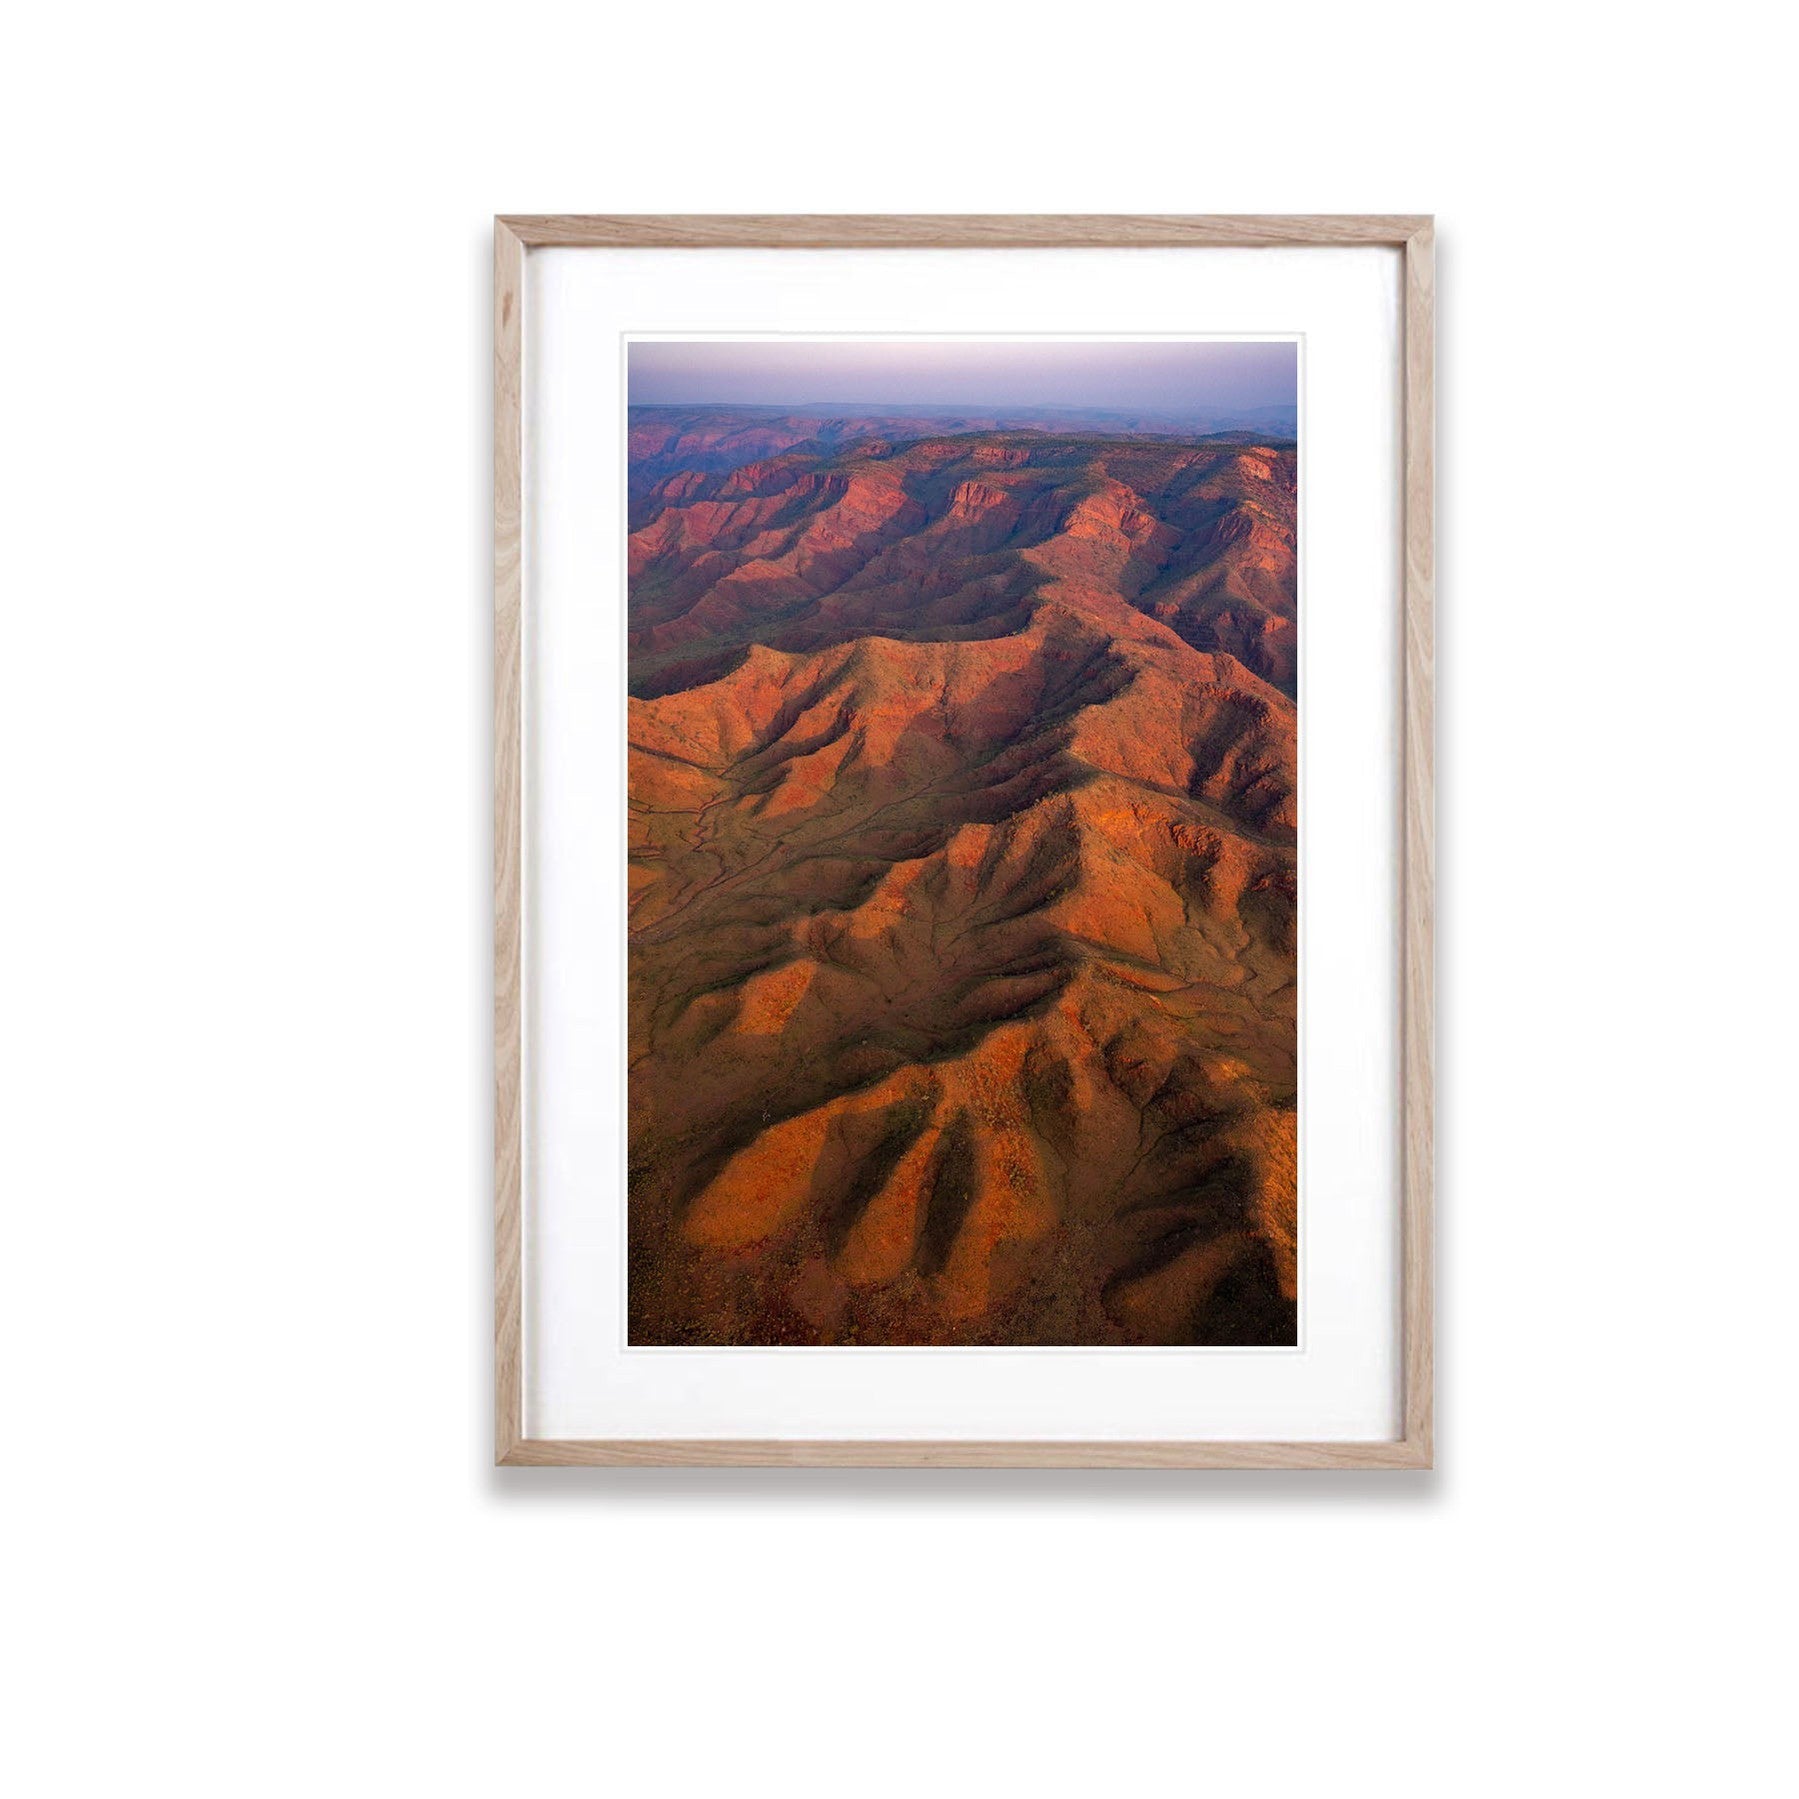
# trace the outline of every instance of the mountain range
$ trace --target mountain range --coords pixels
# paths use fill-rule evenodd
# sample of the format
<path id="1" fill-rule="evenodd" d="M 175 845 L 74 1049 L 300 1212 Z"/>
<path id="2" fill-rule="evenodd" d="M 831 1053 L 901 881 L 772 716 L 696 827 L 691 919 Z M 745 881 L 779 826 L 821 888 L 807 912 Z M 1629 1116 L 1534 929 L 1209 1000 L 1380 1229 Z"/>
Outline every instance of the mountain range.
<path id="1" fill-rule="evenodd" d="M 638 1344 L 1285 1344 L 1296 1337 L 1297 453 L 1287 433 L 1197 432 L 1042 415 L 655 407 L 632 409 L 630 583 L 630 1341 Z"/>
<path id="2" fill-rule="evenodd" d="M 630 407 L 630 480 L 633 499 L 670 473 L 729 468 L 805 444 L 842 445 L 860 438 L 912 439 L 921 437 L 1017 430 L 1183 438 L 1241 432 L 1257 441 L 1286 442 L 1296 433 L 1297 407 L 1283 404 L 1245 409 L 1180 409 L 1158 411 L 1057 407 L 974 409 L 908 404 L 854 408 L 800 405 L 791 407 L 646 405 Z"/>

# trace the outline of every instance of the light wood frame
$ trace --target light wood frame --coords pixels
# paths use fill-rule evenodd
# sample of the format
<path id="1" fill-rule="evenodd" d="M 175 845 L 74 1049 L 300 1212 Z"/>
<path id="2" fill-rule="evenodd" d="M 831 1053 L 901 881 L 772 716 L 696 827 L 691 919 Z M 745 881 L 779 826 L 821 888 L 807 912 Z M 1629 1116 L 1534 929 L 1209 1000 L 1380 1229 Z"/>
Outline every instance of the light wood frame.
<path id="1" fill-rule="evenodd" d="M 1423 1470 L 1433 1465 L 1433 221 L 1429 215 L 538 215 L 500 217 L 494 223 L 494 638 L 495 1461 L 503 1465 L 735 1465 Z M 536 247 L 879 248 L 1269 247 L 1391 246 L 1404 254 L 1402 930 L 1401 930 L 1402 1437 L 1382 1442 L 530 1440 L 522 1432 L 522 279 L 526 253 Z"/>

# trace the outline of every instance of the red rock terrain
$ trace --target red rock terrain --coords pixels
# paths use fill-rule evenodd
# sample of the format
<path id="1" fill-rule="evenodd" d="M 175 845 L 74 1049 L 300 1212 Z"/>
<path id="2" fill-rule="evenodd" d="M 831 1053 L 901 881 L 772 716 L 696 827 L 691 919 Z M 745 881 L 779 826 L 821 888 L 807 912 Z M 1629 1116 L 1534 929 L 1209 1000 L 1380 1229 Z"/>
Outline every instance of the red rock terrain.
<path id="1" fill-rule="evenodd" d="M 1292 1343 L 1296 1320 L 1295 456 L 1289 445 L 981 431 L 904 440 L 858 429 L 794 442 L 686 452 L 735 466 L 652 468 L 639 487 L 631 541 L 630 1330 L 635 1343 Z"/>

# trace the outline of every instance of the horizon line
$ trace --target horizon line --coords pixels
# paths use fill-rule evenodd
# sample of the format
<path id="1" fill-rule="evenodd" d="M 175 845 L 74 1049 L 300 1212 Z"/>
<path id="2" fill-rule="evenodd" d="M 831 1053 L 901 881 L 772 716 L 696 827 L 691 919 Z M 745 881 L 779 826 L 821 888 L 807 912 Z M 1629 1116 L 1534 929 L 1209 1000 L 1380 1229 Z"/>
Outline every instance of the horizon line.
<path id="1" fill-rule="evenodd" d="M 849 400 L 728 400 L 705 398 L 634 400 L 627 395 L 627 404 L 639 407 L 709 407 L 715 409 L 759 409 L 782 410 L 811 409 L 855 410 L 883 407 L 899 411 L 994 412 L 1017 411 L 1054 411 L 1078 413 L 1115 413 L 1148 416 L 1175 416 L 1198 410 L 1244 413 L 1297 409 L 1297 401 L 1276 401 L 1247 405 L 1215 402 L 1171 407 L 1132 405 L 1083 405 L 1053 401 L 897 401 L 866 397 Z"/>

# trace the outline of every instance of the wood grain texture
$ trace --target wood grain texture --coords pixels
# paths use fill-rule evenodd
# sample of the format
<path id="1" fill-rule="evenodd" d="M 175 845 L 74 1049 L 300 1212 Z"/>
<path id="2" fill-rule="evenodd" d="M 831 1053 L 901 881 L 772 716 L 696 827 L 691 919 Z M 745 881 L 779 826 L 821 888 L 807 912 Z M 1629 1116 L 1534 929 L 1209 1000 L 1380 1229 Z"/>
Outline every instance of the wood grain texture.
<path id="1" fill-rule="evenodd" d="M 1434 1452 L 1434 276 L 1434 230 L 1427 220 L 1405 244 L 1403 484 L 1404 576 L 1403 612 L 1402 971 L 1401 1036 L 1403 1417 L 1406 1441 L 1419 1444 L 1427 1466 Z"/>
<path id="2" fill-rule="evenodd" d="M 495 1430 L 496 1456 L 503 1460 L 522 1438 L 522 959 L 522 419 L 523 244 L 503 223 L 496 223 L 494 277 L 494 858 L 493 881 L 494 933 Z"/>
<path id="3" fill-rule="evenodd" d="M 509 215 L 501 221 L 528 247 L 722 248 L 1024 248 L 1405 246 L 1430 220 L 1418 215 L 570 215 Z"/>
<path id="4" fill-rule="evenodd" d="M 494 362 L 495 1461 L 504 1466 L 631 1465 L 1195 1469 L 1415 1470 L 1433 1466 L 1433 1119 L 1434 1119 L 1434 226 L 1427 215 L 523 215 L 495 220 Z M 522 623 L 521 583 L 523 268 L 529 247 L 705 248 L 1395 247 L 1403 252 L 1403 650 L 1401 935 L 1401 1305 L 1402 1436 L 1393 1442 L 532 1440 L 523 1435 L 522 1074 Z"/>
<path id="5" fill-rule="evenodd" d="M 499 1461 L 504 1466 L 689 1466 L 1031 1468 L 1258 1470 L 1420 1469 L 1429 1466 L 1427 1453 L 1409 1440 L 1344 1443 L 1303 1442 L 881 1441 L 751 1441 L 712 1439 L 614 1441 L 542 1439 L 521 1441 Z"/>

